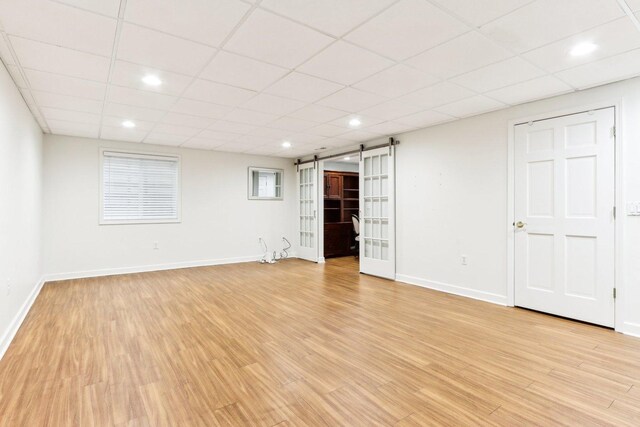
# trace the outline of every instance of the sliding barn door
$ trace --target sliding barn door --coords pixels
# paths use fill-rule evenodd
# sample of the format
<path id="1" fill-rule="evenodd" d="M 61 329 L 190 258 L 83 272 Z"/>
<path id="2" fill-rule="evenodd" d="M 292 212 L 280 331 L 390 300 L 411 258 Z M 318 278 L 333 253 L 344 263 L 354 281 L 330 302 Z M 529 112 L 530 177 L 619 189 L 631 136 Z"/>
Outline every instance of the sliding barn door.
<path id="1" fill-rule="evenodd" d="M 515 129 L 515 305 L 610 327 L 614 326 L 614 212 L 615 166 L 614 109 L 610 108 L 519 125 Z"/>
<path id="2" fill-rule="evenodd" d="M 395 280 L 395 196 L 394 147 L 386 147 L 363 152 L 359 168 L 360 191 L 360 272 Z"/>
<path id="3" fill-rule="evenodd" d="M 317 182 L 317 173 L 316 162 L 298 166 L 297 182 L 299 201 L 299 215 L 298 257 L 304 259 L 315 262 L 318 262 L 318 239 L 317 206 L 318 189 Z"/>

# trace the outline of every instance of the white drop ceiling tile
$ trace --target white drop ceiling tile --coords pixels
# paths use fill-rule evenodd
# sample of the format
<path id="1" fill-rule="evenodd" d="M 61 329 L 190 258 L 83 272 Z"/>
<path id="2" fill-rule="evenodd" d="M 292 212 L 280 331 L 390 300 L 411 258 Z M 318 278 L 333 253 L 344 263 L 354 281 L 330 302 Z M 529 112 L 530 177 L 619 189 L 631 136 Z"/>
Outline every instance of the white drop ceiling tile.
<path id="1" fill-rule="evenodd" d="M 317 102 L 317 104 L 340 110 L 346 111 L 354 113 L 383 102 L 388 98 L 348 87 Z"/>
<path id="2" fill-rule="evenodd" d="M 317 135 L 310 133 L 295 133 L 288 136 L 287 139 L 289 141 L 295 146 L 300 145 L 315 144 L 320 143 L 326 139 L 326 137 L 321 135 Z"/>
<path id="3" fill-rule="evenodd" d="M 223 117 L 227 121 L 235 122 L 258 126 L 265 125 L 277 119 L 279 117 L 276 115 L 270 114 L 243 109 L 237 108 L 232 111 Z"/>
<path id="4" fill-rule="evenodd" d="M 526 61 L 518 57 L 514 57 L 504 61 L 484 67 L 480 69 L 467 73 L 452 79 L 452 81 L 460 85 L 481 93 L 507 86 L 541 76 L 545 74 L 542 70 L 532 65 Z"/>
<path id="5" fill-rule="evenodd" d="M 233 144 L 233 145 L 238 146 L 243 146 L 247 148 L 250 148 L 270 143 L 275 143 L 277 139 L 275 138 L 261 136 L 251 135 L 242 135 L 237 137 Z"/>
<path id="6" fill-rule="evenodd" d="M 103 125 L 100 132 L 100 139 L 133 142 L 140 142 L 144 139 L 148 132 L 138 129 L 127 129 L 122 127 L 118 127 L 106 126 Z"/>
<path id="7" fill-rule="evenodd" d="M 364 129 L 365 131 L 369 131 L 375 133 L 389 136 L 399 134 L 407 131 L 413 129 L 413 127 L 409 125 L 395 122 L 391 121 L 387 121 Z"/>
<path id="8" fill-rule="evenodd" d="M 279 65 L 288 68 L 293 68 L 309 58 L 333 41 L 334 39 L 304 26 L 260 9 L 256 9 L 234 34 L 225 46 L 226 50 L 238 53 L 273 64 Z"/>
<path id="9" fill-rule="evenodd" d="M 182 0 L 127 0 L 124 20 L 143 26 L 209 45 L 218 46 L 226 37 L 250 8 L 248 4 L 235 0 L 191 0 L 187 3 Z"/>
<path id="10" fill-rule="evenodd" d="M 109 58 L 86 53 L 12 36 L 11 35 L 10 41 L 20 61 L 21 66 L 25 68 L 65 75 L 101 82 L 107 81 L 110 64 Z"/>
<path id="11" fill-rule="evenodd" d="M 349 130 L 341 126 L 337 126 L 332 124 L 322 124 L 318 126 L 308 129 L 308 132 L 322 136 L 328 137 L 332 137 L 340 135 L 345 133 L 349 131 Z"/>
<path id="12" fill-rule="evenodd" d="M 111 72 L 110 83 L 114 85 L 128 87 L 136 89 L 173 95 L 178 95 L 183 92 L 193 79 L 192 77 L 160 70 L 152 67 L 130 63 L 118 60 L 115 62 Z M 146 84 L 141 80 L 146 76 L 154 76 L 159 78 L 163 82 L 158 86 L 151 86 Z"/>
<path id="13" fill-rule="evenodd" d="M 18 88 L 25 88 L 27 87 L 27 83 L 23 77 L 18 66 L 10 65 L 6 65 L 7 70 Z"/>
<path id="14" fill-rule="evenodd" d="M 99 132 L 99 126 L 97 125 L 82 123 L 70 122 L 58 120 L 46 120 L 53 134 L 84 137 L 93 138 L 98 138 Z"/>
<path id="15" fill-rule="evenodd" d="M 391 100 L 362 111 L 362 114 L 373 117 L 386 120 L 391 120 L 421 111 L 425 109 L 424 107 L 413 105 L 398 101 Z"/>
<path id="16" fill-rule="evenodd" d="M 189 140 L 182 145 L 182 147 L 187 148 L 211 150 L 224 144 L 224 143 L 220 141 L 208 140 L 210 139 L 196 137 Z"/>
<path id="17" fill-rule="evenodd" d="M 392 98 L 404 95 L 406 94 L 433 84 L 437 82 L 438 78 L 402 64 L 399 64 L 378 73 L 354 85 L 355 88 Z"/>
<path id="18" fill-rule="evenodd" d="M 295 0 L 265 0 L 260 3 L 262 7 L 288 17 L 335 36 L 341 36 L 345 33 L 394 2 L 396 0 L 351 0 L 347 1 L 341 0 L 305 1 Z"/>
<path id="19" fill-rule="evenodd" d="M 437 4 L 474 26 L 478 27 L 484 24 L 507 14 L 533 1 L 534 0 L 432 0 Z"/>
<path id="20" fill-rule="evenodd" d="M 640 48 L 632 51 L 594 62 L 556 73 L 555 75 L 564 81 L 575 87 L 582 89 L 636 76 L 640 74 Z"/>
<path id="21" fill-rule="evenodd" d="M 96 125 L 100 124 L 101 118 L 101 114 L 95 114 L 75 111 L 65 110 L 48 107 L 39 107 L 42 114 L 46 120 L 57 120 L 89 124 Z"/>
<path id="22" fill-rule="evenodd" d="M 398 99 L 399 101 L 418 106 L 422 106 L 428 109 L 473 96 L 475 94 L 468 89 L 462 87 L 447 81 L 428 87 L 404 96 Z"/>
<path id="23" fill-rule="evenodd" d="M 0 59 L 7 65 L 15 65 L 16 63 L 9 47 L 5 38 L 4 34 L 0 33 Z"/>
<path id="24" fill-rule="evenodd" d="M 589 0 L 537 0 L 517 10 L 482 27 L 481 31 L 497 42 L 521 53 L 561 39 L 597 26 L 623 16 L 624 13 L 615 1 Z"/>
<path id="25" fill-rule="evenodd" d="M 339 84 L 297 72 L 293 72 L 266 89 L 265 92 L 276 95 L 289 98 L 307 102 L 314 102 L 331 94 L 336 92 L 345 86 Z"/>
<path id="26" fill-rule="evenodd" d="M 5 31 L 9 34 L 54 45 L 103 56 L 111 57 L 116 32 L 117 20 L 51 1 L 35 0 L 2 0 L 0 4 L 0 14 Z"/>
<path id="27" fill-rule="evenodd" d="M 245 153 L 253 155 L 269 156 L 273 156 L 282 151 L 282 147 L 278 147 L 271 144 L 266 145 L 250 149 Z"/>
<path id="28" fill-rule="evenodd" d="M 424 0 L 402 0 L 353 31 L 345 37 L 349 41 L 377 52 L 396 60 L 403 60 L 457 36 L 471 29 L 454 17 L 444 12 L 439 8 Z"/>
<path id="29" fill-rule="evenodd" d="M 282 129 L 287 130 L 293 132 L 302 132 L 313 127 L 317 125 L 317 123 L 305 120 L 295 118 L 291 117 L 283 117 L 279 119 L 272 122 L 267 125 L 277 129 Z"/>
<path id="30" fill-rule="evenodd" d="M 171 107 L 171 112 L 210 118 L 219 119 L 227 115 L 232 109 L 232 107 L 194 100 L 181 98 Z"/>
<path id="31" fill-rule="evenodd" d="M 34 109 L 30 107 L 32 107 L 36 106 L 36 102 L 32 94 L 31 90 L 24 88 L 19 88 L 19 90 L 25 101 L 32 111 Z"/>
<path id="32" fill-rule="evenodd" d="M 186 126 L 196 128 L 203 129 L 208 127 L 215 122 L 215 119 L 205 117 L 195 116 L 173 112 L 168 112 L 162 119 L 162 123 L 172 125 L 182 126 Z"/>
<path id="33" fill-rule="evenodd" d="M 120 86 L 110 86 L 107 93 L 107 101 L 109 102 L 135 106 L 149 108 L 156 108 L 166 110 L 168 109 L 173 105 L 177 98 L 173 96 L 152 92 L 139 90 Z"/>
<path id="34" fill-rule="evenodd" d="M 72 77 L 33 70 L 25 69 L 24 71 L 27 79 L 32 89 L 72 96 L 98 100 L 103 100 L 106 92 L 106 84 Z"/>
<path id="35" fill-rule="evenodd" d="M 381 134 L 360 130 L 353 130 L 355 131 L 348 132 L 340 136 L 340 138 L 355 142 L 362 142 L 369 141 L 380 138 Z"/>
<path id="36" fill-rule="evenodd" d="M 549 97 L 572 91 L 572 87 L 553 76 L 545 76 L 528 81 L 520 83 L 493 91 L 484 94 L 490 97 L 506 104 L 514 105 L 535 100 Z"/>
<path id="37" fill-rule="evenodd" d="M 216 50 L 204 45 L 134 25 L 125 23 L 122 27 L 117 52 L 117 58 L 122 60 L 191 76 L 195 76 L 209 62 Z"/>
<path id="38" fill-rule="evenodd" d="M 179 135 L 167 134 L 162 133 L 153 131 L 141 142 L 151 144 L 163 145 L 172 146 L 179 146 L 187 141 L 188 137 Z"/>
<path id="39" fill-rule="evenodd" d="M 481 95 L 479 95 L 462 100 L 436 108 L 436 111 L 451 116 L 461 118 L 484 113 L 506 107 L 506 105 L 497 101 L 493 100 Z"/>
<path id="40" fill-rule="evenodd" d="M 233 122 L 229 121 L 219 120 L 212 124 L 209 128 L 210 130 L 240 134 L 246 134 L 257 128 L 255 125 L 251 125 L 244 123 Z"/>
<path id="41" fill-rule="evenodd" d="M 244 153 L 251 149 L 255 147 L 255 144 L 239 144 L 235 142 L 227 143 L 219 146 L 215 148 L 215 151 L 220 151 L 234 153 Z"/>
<path id="42" fill-rule="evenodd" d="M 637 12 L 635 11 L 640 11 L 640 0 L 626 0 L 627 5 L 629 6 L 632 11 Z"/>
<path id="43" fill-rule="evenodd" d="M 584 32 L 528 52 L 521 56 L 540 67 L 552 73 L 632 50 L 640 47 L 640 33 L 627 16 Z M 574 56 L 569 53 L 577 44 L 586 42 L 593 43 L 598 46 L 596 50 L 590 54 L 582 56 Z"/>
<path id="44" fill-rule="evenodd" d="M 246 134 L 247 135 L 257 137 L 269 138 L 270 140 L 274 140 L 283 139 L 290 134 L 290 131 L 265 127 L 260 127 L 253 130 Z"/>
<path id="45" fill-rule="evenodd" d="M 426 111 L 422 112 L 403 117 L 395 120 L 395 122 L 408 125 L 415 128 L 421 128 L 431 126 L 436 124 L 443 123 L 448 121 L 455 120 L 455 118 L 451 116 L 441 113 L 434 111 Z"/>
<path id="46" fill-rule="evenodd" d="M 103 103 L 99 101 L 63 95 L 38 91 L 31 91 L 36 103 L 40 107 L 48 107 L 97 114 L 101 114 Z"/>
<path id="47" fill-rule="evenodd" d="M 155 122 L 161 119 L 166 112 L 162 110 L 153 109 L 137 107 L 126 105 L 111 103 L 106 103 L 104 113 L 106 115 L 128 120 L 139 120 Z"/>
<path id="48" fill-rule="evenodd" d="M 288 115 L 290 116 L 301 119 L 313 121 L 320 123 L 328 122 L 350 114 L 348 112 L 314 104 L 310 104 Z"/>
<path id="49" fill-rule="evenodd" d="M 241 106 L 244 108 L 256 111 L 280 115 L 285 115 L 306 106 L 306 103 L 299 101 L 263 93 L 261 93 L 247 101 Z"/>
<path id="50" fill-rule="evenodd" d="M 509 51 L 478 32 L 472 31 L 455 38 L 407 60 L 406 63 L 419 69 L 432 74 L 441 78 L 450 78 L 514 56 Z"/>
<path id="51" fill-rule="evenodd" d="M 289 72 L 288 69 L 225 51 L 220 51 L 210 63 L 205 68 L 199 77 L 204 79 L 227 84 L 252 90 L 258 91 L 262 90 Z"/>
<path id="52" fill-rule="evenodd" d="M 189 86 L 183 97 L 222 105 L 233 106 L 239 106 L 255 96 L 258 92 L 200 79 L 198 79 Z"/>
<path id="53" fill-rule="evenodd" d="M 102 117 L 102 127 L 118 128 L 124 131 L 133 131 L 142 132 L 146 133 L 153 129 L 155 122 L 147 121 L 134 118 L 128 118 L 112 116 L 106 115 Z M 121 125 L 126 120 L 132 121 L 136 124 L 134 128 L 126 128 Z"/>
<path id="54" fill-rule="evenodd" d="M 162 123 L 158 123 L 153 129 L 152 133 L 157 133 L 173 135 L 181 136 L 192 137 L 196 135 L 202 131 L 202 129 L 194 128 L 186 126 L 173 125 L 169 124 Z"/>
<path id="55" fill-rule="evenodd" d="M 232 133 L 224 132 L 208 130 L 204 130 L 195 137 L 215 141 L 223 141 L 225 142 L 234 141 L 243 135 Z"/>
<path id="56" fill-rule="evenodd" d="M 97 13 L 113 17 L 117 17 L 119 12 L 121 0 L 55 0 L 59 3 L 62 3 Z"/>
<path id="57" fill-rule="evenodd" d="M 350 85 L 393 65 L 393 62 L 381 56 L 343 41 L 338 41 L 299 67 L 298 70 L 311 75 L 315 76 L 345 85 Z"/>

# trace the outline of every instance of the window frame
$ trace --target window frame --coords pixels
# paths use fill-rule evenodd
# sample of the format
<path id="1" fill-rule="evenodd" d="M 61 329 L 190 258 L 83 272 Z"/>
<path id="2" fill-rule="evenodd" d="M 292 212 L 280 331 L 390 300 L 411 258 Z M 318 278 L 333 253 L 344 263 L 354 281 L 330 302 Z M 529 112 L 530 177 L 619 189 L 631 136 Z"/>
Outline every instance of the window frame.
<path id="1" fill-rule="evenodd" d="M 182 201 L 181 197 L 182 193 L 181 188 L 182 179 L 181 174 L 181 166 L 182 160 L 180 154 L 174 153 L 135 151 L 124 149 L 101 147 L 99 151 L 99 192 L 98 196 L 99 200 L 99 209 L 98 213 L 99 225 L 123 225 L 146 224 L 174 224 L 182 222 Z M 127 155 L 134 157 L 138 156 L 143 157 L 169 158 L 177 160 L 176 197 L 176 218 L 166 219 L 136 219 L 104 220 L 104 162 L 105 152 L 112 152 Z"/>
<path id="2" fill-rule="evenodd" d="M 284 199 L 284 169 L 263 167 L 258 167 L 250 166 L 248 168 L 247 195 L 249 200 L 260 200 L 265 201 L 269 200 L 274 201 L 272 200 L 280 201 Z M 280 180 L 281 182 L 279 186 L 280 190 L 280 196 L 274 197 L 262 197 L 253 195 L 253 172 L 270 172 L 280 174 Z"/>

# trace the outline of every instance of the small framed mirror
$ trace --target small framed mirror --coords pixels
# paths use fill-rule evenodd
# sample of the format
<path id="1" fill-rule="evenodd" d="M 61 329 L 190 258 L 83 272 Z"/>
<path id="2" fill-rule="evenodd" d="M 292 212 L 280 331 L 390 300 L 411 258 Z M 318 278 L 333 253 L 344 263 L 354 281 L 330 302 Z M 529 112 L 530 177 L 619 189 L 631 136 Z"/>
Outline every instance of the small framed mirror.
<path id="1" fill-rule="evenodd" d="M 248 198 L 252 200 L 283 200 L 283 175 L 284 171 L 282 169 L 278 169 L 255 167 L 249 167 L 248 172 Z"/>

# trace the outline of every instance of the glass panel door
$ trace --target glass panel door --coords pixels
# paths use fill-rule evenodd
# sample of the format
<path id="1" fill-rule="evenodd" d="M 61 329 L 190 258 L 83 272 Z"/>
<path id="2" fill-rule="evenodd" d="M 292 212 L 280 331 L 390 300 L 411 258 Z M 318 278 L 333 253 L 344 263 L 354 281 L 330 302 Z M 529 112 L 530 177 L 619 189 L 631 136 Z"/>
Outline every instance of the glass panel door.
<path id="1" fill-rule="evenodd" d="M 363 152 L 360 164 L 361 211 L 360 260 L 360 272 L 392 279 L 395 279 L 395 251 L 394 166 L 393 147 L 385 148 Z"/>
<path id="2" fill-rule="evenodd" d="M 299 166 L 298 177 L 299 221 L 298 240 L 298 257 L 312 261 L 317 262 L 318 255 L 317 248 L 317 217 L 316 213 L 317 207 L 317 170 L 314 163 Z"/>

